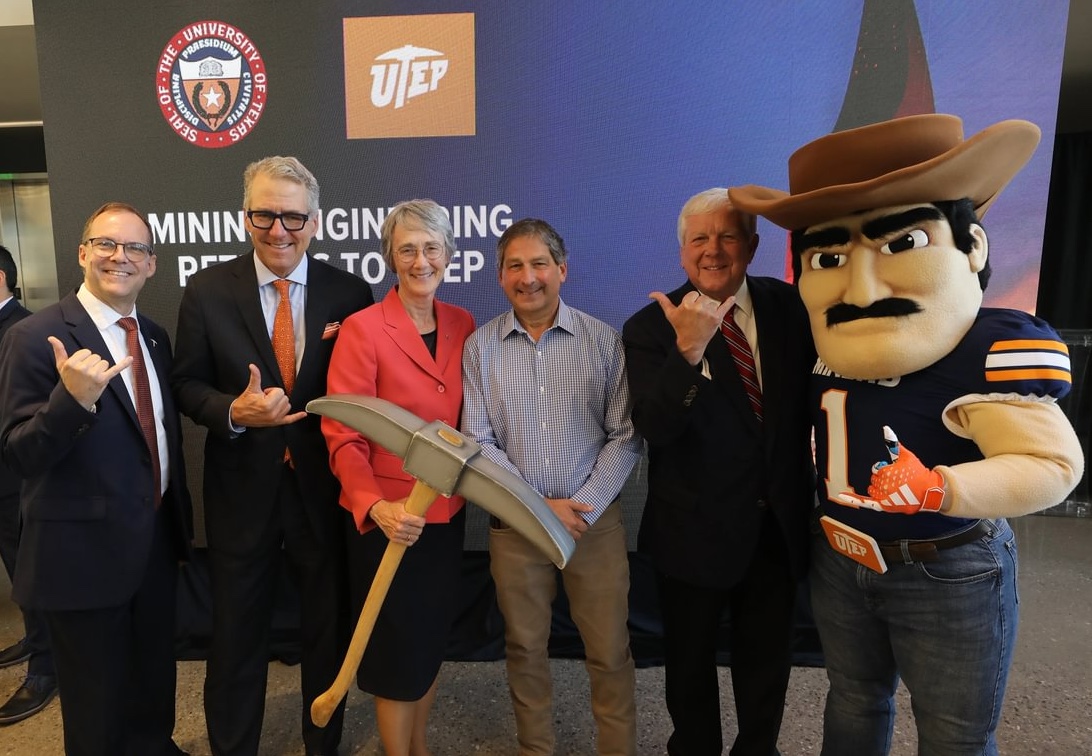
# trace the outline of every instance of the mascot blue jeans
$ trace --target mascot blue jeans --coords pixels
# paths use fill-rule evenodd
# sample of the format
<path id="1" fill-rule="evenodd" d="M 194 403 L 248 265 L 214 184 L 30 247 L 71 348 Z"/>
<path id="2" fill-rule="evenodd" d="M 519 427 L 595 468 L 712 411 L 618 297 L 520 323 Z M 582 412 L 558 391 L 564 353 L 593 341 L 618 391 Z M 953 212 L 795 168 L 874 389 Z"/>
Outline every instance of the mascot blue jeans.
<path id="1" fill-rule="evenodd" d="M 1013 532 L 1005 519 L 990 521 L 990 533 L 971 543 L 938 552 L 935 561 L 890 564 L 888 572 L 881 575 L 835 552 L 821 536 L 814 542 L 811 581 L 813 609 L 824 652 L 830 687 L 825 708 L 823 756 L 885 756 L 890 750 L 895 714 L 894 695 L 900 675 L 910 692 L 922 756 L 997 755 L 995 738 L 1017 629 L 1017 554 Z"/>

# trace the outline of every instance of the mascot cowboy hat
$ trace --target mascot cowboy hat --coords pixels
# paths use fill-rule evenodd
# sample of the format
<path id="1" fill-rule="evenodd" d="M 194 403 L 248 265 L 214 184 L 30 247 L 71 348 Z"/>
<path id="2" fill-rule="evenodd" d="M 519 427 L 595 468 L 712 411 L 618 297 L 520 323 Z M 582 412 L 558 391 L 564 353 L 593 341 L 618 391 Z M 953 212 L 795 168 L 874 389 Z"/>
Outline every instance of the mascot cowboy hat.
<path id="1" fill-rule="evenodd" d="M 731 188 L 727 191 L 735 208 L 761 216 L 786 229 L 797 229 L 869 209 L 924 202 L 971 199 L 980 218 L 1011 179 L 1025 165 L 1039 143 L 1040 131 L 1036 125 L 1022 120 L 1006 120 L 993 125 L 965 140 L 960 118 L 943 114 L 925 114 L 905 117 L 826 135 L 798 149 L 788 160 L 790 192 L 752 185 Z"/>

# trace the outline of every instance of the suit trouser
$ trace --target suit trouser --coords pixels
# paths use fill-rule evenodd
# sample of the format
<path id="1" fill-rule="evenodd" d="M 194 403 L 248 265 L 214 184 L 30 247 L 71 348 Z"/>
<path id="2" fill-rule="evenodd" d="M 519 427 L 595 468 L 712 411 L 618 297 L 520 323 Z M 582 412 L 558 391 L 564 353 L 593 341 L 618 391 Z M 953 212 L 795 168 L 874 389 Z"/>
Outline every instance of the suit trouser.
<path id="1" fill-rule="evenodd" d="M 161 511 L 156 516 L 156 531 L 142 582 L 133 598 L 119 606 L 76 611 L 43 611 L 49 629 L 55 659 L 67 756 L 167 756 L 178 752 L 172 739 L 175 721 L 176 666 L 174 644 L 178 568 L 175 553 L 168 536 L 167 515 Z"/>
<path id="2" fill-rule="evenodd" d="M 25 644 L 30 653 L 30 658 L 27 669 L 27 678 L 49 678 L 48 683 L 52 684 L 55 673 L 46 620 L 38 610 L 22 609 L 25 634 Z M 14 583 L 16 561 L 21 528 L 20 497 L 16 494 L 0 497 L 0 558 L 3 562 L 10 580 Z"/>
<path id="3" fill-rule="evenodd" d="M 660 603 L 664 626 L 666 703 L 674 728 L 667 745 L 670 756 L 719 756 L 722 752 L 721 710 L 716 655 L 723 608 L 729 607 L 731 619 L 730 636 L 731 674 L 739 732 L 730 752 L 732 756 L 771 756 L 775 754 L 791 667 L 791 645 L 796 582 L 792 577 L 784 540 L 773 513 L 765 514 L 754 554 L 743 578 L 730 589 L 707 588 L 659 575 Z"/>
<path id="4" fill-rule="evenodd" d="M 585 647 L 586 668 L 590 679 L 592 712 L 598 726 L 597 752 L 604 756 L 632 756 L 636 753 L 635 668 L 629 645 L 628 620 L 629 569 L 620 505 L 616 500 L 581 537 L 571 561 L 561 573 L 572 616 Z M 507 679 L 514 708 L 520 756 L 551 756 L 554 750 L 552 695 L 548 650 L 551 622 L 551 605 L 557 590 L 557 568 L 522 536 L 508 528 L 490 529 L 491 572 L 496 585 L 498 604 L 505 621 Z"/>
<path id="5" fill-rule="evenodd" d="M 270 649 L 271 622 L 285 554 L 298 585 L 300 598 L 301 690 L 301 724 L 306 753 L 334 753 L 341 739 L 345 701 L 341 702 L 326 728 L 319 728 L 310 720 L 310 703 L 333 682 L 346 649 L 347 597 L 343 539 L 334 538 L 319 542 L 307 517 L 295 472 L 284 464 L 274 512 L 254 551 L 243 554 L 209 543 L 210 577 L 213 602 L 213 634 L 205 678 L 205 713 L 211 749 L 214 756 L 253 756 L 258 753 L 264 711 Z"/>

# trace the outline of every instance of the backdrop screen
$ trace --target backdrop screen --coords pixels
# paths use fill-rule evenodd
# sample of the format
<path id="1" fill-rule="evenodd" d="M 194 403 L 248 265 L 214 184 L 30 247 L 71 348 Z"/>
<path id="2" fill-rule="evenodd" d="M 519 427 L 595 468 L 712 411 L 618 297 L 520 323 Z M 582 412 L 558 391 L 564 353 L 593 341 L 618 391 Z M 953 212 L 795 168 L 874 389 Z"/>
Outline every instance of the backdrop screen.
<path id="1" fill-rule="evenodd" d="M 439 296 L 470 309 L 481 323 L 507 306 L 495 275 L 495 241 L 511 221 L 528 215 L 547 219 L 565 237 L 571 258 L 564 299 L 618 327 L 647 301 L 648 291 L 672 289 L 683 281 L 675 232 L 678 210 L 689 196 L 709 187 L 752 183 L 787 189 L 787 157 L 800 145 L 831 131 L 913 112 L 948 112 L 962 117 L 967 136 L 1005 118 L 1027 118 L 1043 128 L 1043 143 L 986 218 L 994 269 L 988 302 L 1033 310 L 1068 4 L 1060 1 L 932 0 L 730 3 L 684 0 L 669 3 L 593 2 L 254 2 L 96 0 L 93 4 L 37 0 L 34 7 L 61 291 L 79 285 L 76 249 L 83 220 L 104 200 L 126 200 L 147 213 L 155 232 L 159 269 L 142 294 L 141 308 L 173 332 L 181 289 L 193 271 L 250 249 L 242 227 L 242 171 L 249 162 L 270 154 L 295 154 L 315 173 L 321 186 L 322 227 L 310 250 L 372 281 L 377 298 L 392 285 L 379 256 L 378 228 L 388 208 L 402 199 L 430 196 L 450 211 L 459 249 Z M 784 276 L 786 234 L 763 221 L 753 273 Z"/>

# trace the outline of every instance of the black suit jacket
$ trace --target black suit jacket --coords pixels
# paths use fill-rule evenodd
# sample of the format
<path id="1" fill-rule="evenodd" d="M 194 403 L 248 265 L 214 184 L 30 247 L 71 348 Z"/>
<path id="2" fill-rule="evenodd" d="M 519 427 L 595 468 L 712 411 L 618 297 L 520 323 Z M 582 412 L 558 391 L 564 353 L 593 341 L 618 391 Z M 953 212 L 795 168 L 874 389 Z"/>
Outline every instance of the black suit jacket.
<path id="1" fill-rule="evenodd" d="M 206 531 L 210 546 L 242 554 L 253 550 L 264 526 L 273 515 L 285 447 L 289 448 L 314 533 L 324 544 L 341 537 L 341 510 L 338 504 L 339 487 L 330 469 L 319 416 L 313 415 L 288 426 L 249 428 L 236 435 L 229 425 L 229 407 L 249 383 L 248 363 L 254 363 L 261 372 L 263 388 L 283 385 L 263 314 L 252 252 L 199 272 L 189 279 L 180 305 L 175 366 L 172 382 L 181 411 L 206 429 L 203 494 Z M 325 325 L 339 323 L 350 315 L 374 302 L 369 285 L 362 279 L 311 257 L 308 262 L 305 317 L 306 343 L 290 399 L 293 412 L 303 410 L 309 400 L 326 395 L 327 368 L 336 338 L 323 338 Z"/>
<path id="2" fill-rule="evenodd" d="M 0 346 L 0 440 L 4 460 L 22 479 L 23 524 L 13 596 L 22 607 L 50 611 L 92 609 L 120 605 L 133 596 L 142 581 L 155 529 L 154 467 L 131 399 L 120 374 L 111 380 L 92 413 L 83 408 L 62 385 L 48 336 L 59 337 L 69 355 L 84 347 L 112 362 L 110 353 L 95 324 L 73 293 L 13 326 Z M 163 396 L 170 469 L 169 485 L 160 505 L 169 519 L 178 559 L 187 558 L 190 544 L 191 515 L 182 450 L 180 420 L 170 392 L 171 350 L 168 334 L 148 318 L 138 315 L 141 329 L 157 374 Z"/>
<path id="3" fill-rule="evenodd" d="M 751 559 L 765 509 L 771 508 L 784 534 L 795 575 L 802 576 L 807 569 L 808 521 L 815 497 L 807 399 L 808 376 L 816 358 L 807 318 L 795 288 L 777 279 L 747 277 L 758 335 L 763 387 L 763 422 L 756 420 L 725 340 L 716 334 L 706 349 L 712 380 L 687 363 L 675 346 L 675 333 L 658 303 L 653 302 L 628 319 L 623 329 L 629 383 L 634 402 L 633 421 L 650 446 L 648 494 L 638 538 L 638 550 L 650 554 L 658 570 L 678 580 L 705 587 L 729 588 L 739 581 Z M 676 306 L 694 287 L 688 283 L 668 295 Z"/>
<path id="4" fill-rule="evenodd" d="M 29 316 L 31 313 L 16 300 L 12 297 L 0 310 L 0 340 L 14 324 Z M 4 499 L 18 495 L 20 487 L 20 479 L 8 466 L 0 462 L 0 499 Z"/>

